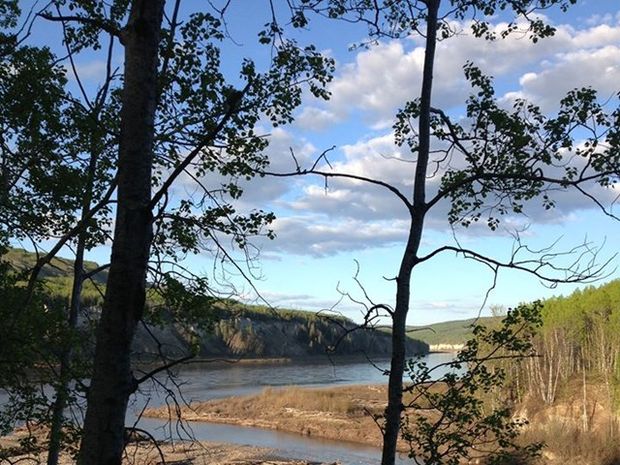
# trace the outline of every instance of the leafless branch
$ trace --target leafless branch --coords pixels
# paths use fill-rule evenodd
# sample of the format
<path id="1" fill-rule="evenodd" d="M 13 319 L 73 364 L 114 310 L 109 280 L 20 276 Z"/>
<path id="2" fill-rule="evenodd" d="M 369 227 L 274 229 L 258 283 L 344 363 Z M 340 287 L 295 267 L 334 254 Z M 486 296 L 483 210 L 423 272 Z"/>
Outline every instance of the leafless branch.
<path id="1" fill-rule="evenodd" d="M 360 181 L 379 186 L 390 191 L 405 204 L 408 209 L 412 209 L 412 204 L 407 198 L 399 189 L 387 182 L 359 175 L 345 173 L 331 172 L 318 170 L 317 167 L 321 160 L 325 160 L 329 167 L 332 168 L 326 156 L 330 151 L 334 150 L 335 146 L 333 146 L 328 149 L 324 150 L 316 159 L 313 164 L 309 169 L 302 169 L 295 158 L 296 170 L 293 172 L 284 173 L 264 171 L 260 172 L 261 175 L 276 177 L 290 177 L 308 175 L 315 175 L 323 177 L 326 181 L 330 178 L 339 178 Z"/>
<path id="2" fill-rule="evenodd" d="M 154 369 L 137 379 L 136 378 L 136 383 L 139 385 L 153 377 L 157 374 L 162 372 L 167 371 L 176 366 L 185 363 L 191 359 L 195 358 L 195 355 L 191 354 L 184 357 L 180 358 L 161 366 Z"/>

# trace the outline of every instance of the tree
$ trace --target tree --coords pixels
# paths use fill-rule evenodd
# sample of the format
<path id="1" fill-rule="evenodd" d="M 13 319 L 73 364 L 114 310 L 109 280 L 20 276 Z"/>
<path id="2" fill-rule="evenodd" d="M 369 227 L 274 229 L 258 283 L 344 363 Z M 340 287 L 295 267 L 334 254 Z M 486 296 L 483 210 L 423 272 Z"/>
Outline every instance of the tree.
<path id="1" fill-rule="evenodd" d="M 0 52 L 0 97 L 4 109 L 0 121 L 3 136 L 0 151 L 0 231 L 3 243 L 9 239 L 28 240 L 35 244 L 63 232 L 80 202 L 77 192 L 81 192 L 80 162 L 74 151 L 67 151 L 72 135 L 73 124 L 65 124 L 71 119 L 64 71 L 48 48 L 20 45 L 20 36 L 2 31 L 2 44 L 13 44 Z M 45 299 L 40 288 L 35 289 L 34 282 L 27 293 L 20 287 L 18 272 L 3 264 L 5 279 L 5 293 L 10 282 L 15 288 L 12 293 L 24 299 L 20 306 L 15 299 L 5 298 L 6 310 L 2 352 L 3 365 L 8 372 L 11 364 L 19 372 L 43 363 L 53 367 L 56 363 L 53 354 L 62 341 L 74 340 L 61 329 L 64 306 L 61 299 Z M 11 392 L 15 411 L 33 412 L 37 408 L 44 413 L 49 400 L 44 396 L 33 397 L 33 391 L 16 377 L 9 376 L 3 379 L 3 387 Z M 2 2 L 2 28 L 10 29 L 17 25 L 20 12 L 16 2 Z M 29 361 L 9 354 L 16 348 L 11 342 L 23 341 L 25 352 L 35 356 Z M 64 400 L 58 404 L 56 425 L 62 424 L 62 412 L 66 404 Z M 57 380 L 49 373 L 40 373 L 41 379 L 56 385 Z M 41 321 L 52 322 L 46 331 L 39 328 Z M 63 377 L 67 376 L 67 364 L 62 364 Z"/>
<path id="2" fill-rule="evenodd" d="M 225 39 L 224 10 L 213 14 L 199 11 L 180 21 L 178 0 L 166 11 L 166 1 L 129 1 L 111 2 L 52 2 L 38 15 L 49 21 L 62 23 L 71 54 L 89 48 L 98 49 L 102 35 L 124 46 L 123 79 L 116 82 L 120 108 L 116 171 L 110 192 L 116 187 L 114 234 L 108 280 L 97 333 L 94 366 L 88 394 L 88 402 L 78 463 L 120 464 L 124 445 L 124 422 L 128 399 L 145 377 L 137 379 L 131 371 L 130 346 L 138 323 L 144 319 L 146 286 L 150 255 L 170 257 L 166 272 L 169 280 L 179 281 L 175 258 L 197 251 L 208 241 L 227 256 L 220 242 L 220 234 L 230 234 L 240 248 L 245 249 L 247 236 L 259 233 L 272 218 L 267 212 L 255 211 L 241 216 L 222 198 L 238 198 L 241 192 L 234 182 L 237 177 L 249 178 L 267 163 L 263 151 L 269 141 L 256 130 L 262 117 L 275 126 L 292 120 L 291 112 L 300 102 L 302 87 L 307 87 L 315 96 L 326 97 L 324 87 L 330 76 L 331 60 L 325 59 L 311 47 L 303 48 L 283 37 L 275 22 L 269 23 L 258 39 L 273 51 L 265 72 L 259 72 L 255 63 L 247 58 L 240 64 L 239 77 L 231 84 L 221 68 L 218 43 Z M 194 198 L 174 198 L 170 189 L 182 174 L 193 179 L 200 194 Z M 214 170 L 231 180 L 216 186 L 207 186 L 201 178 Z M 95 206 L 70 231 L 75 234 L 86 226 Z M 68 240 L 68 233 L 58 243 Z"/>
<path id="3" fill-rule="evenodd" d="M 527 459 L 537 456 L 542 446 L 539 442 L 522 447 L 516 440 L 524 424 L 523 420 L 513 419 L 509 405 L 488 405 L 493 392 L 506 387 L 508 375 L 505 364 L 515 365 L 526 359 L 536 357 L 533 342 L 536 330 L 542 324 L 539 301 L 529 305 L 521 305 L 507 313 L 497 328 L 487 328 L 481 325 L 474 325 L 472 336 L 451 362 L 440 364 L 430 368 L 421 360 L 409 360 L 406 370 L 412 381 L 404 389 L 407 398 L 404 407 L 407 414 L 404 422 L 402 436 L 410 444 L 410 456 L 417 464 L 440 465 L 457 465 L 466 460 L 484 459 L 485 463 L 502 464 L 514 459 Z M 449 371 L 438 379 L 434 375 L 434 371 L 447 367 Z"/>
<path id="4" fill-rule="evenodd" d="M 620 110 L 608 113 L 593 89 L 576 89 L 560 102 L 560 110 L 554 118 L 544 115 L 538 107 L 523 100 L 517 100 L 511 109 L 504 109 L 496 99 L 492 81 L 473 63 L 464 64 L 465 76 L 474 89 L 466 104 L 466 119 L 459 123 L 432 103 L 433 75 L 437 42 L 455 34 L 450 25 L 450 19 L 470 20 L 472 34 L 487 40 L 497 40 L 515 32 L 524 33 L 534 42 L 554 34 L 554 29 L 537 16 L 535 12 L 556 6 L 566 10 L 576 0 L 492 0 L 470 1 L 413 0 L 404 2 L 353 0 L 317 0 L 297 2 L 297 14 L 307 23 L 310 10 L 324 16 L 362 23 L 368 26 L 370 39 L 399 38 L 418 33 L 424 39 L 425 49 L 422 85 L 419 97 L 403 104 L 394 121 L 395 140 L 398 145 L 406 147 L 415 157 L 412 192 L 406 193 L 383 180 L 321 168 L 321 162 L 327 159 L 328 150 L 309 168 L 299 166 L 293 173 L 268 173 L 275 176 L 319 175 L 326 179 L 339 178 L 367 182 L 391 192 L 400 200 L 410 219 L 409 233 L 395 280 L 396 287 L 395 306 L 388 306 L 392 325 L 393 342 L 385 423 L 382 465 L 394 464 L 403 408 L 402 396 L 405 361 L 406 319 L 410 308 L 412 272 L 415 268 L 436 256 L 446 252 L 478 261 L 496 273 L 500 268 L 509 268 L 529 273 L 552 285 L 562 282 L 582 282 L 600 276 L 602 268 L 595 264 L 596 252 L 586 243 L 572 251 L 573 262 L 563 266 L 551 263 L 565 254 L 546 249 L 537 253 L 526 246 L 517 234 L 511 256 L 506 260 L 491 257 L 455 244 L 447 244 L 424 255 L 419 254 L 426 216 L 442 202 L 450 202 L 448 218 L 452 225 L 468 226 L 477 222 L 485 222 L 491 230 L 496 230 L 504 214 L 522 214 L 530 203 L 539 200 L 546 209 L 554 208 L 553 191 L 573 190 L 587 197 L 609 214 L 604 205 L 584 187 L 590 184 L 609 189 L 617 179 L 620 169 Z M 502 32 L 496 33 L 488 22 L 491 16 L 507 12 L 513 15 Z M 436 192 L 428 191 L 431 177 L 441 178 Z M 584 137 L 585 143 L 579 146 L 575 141 L 576 137 Z"/>

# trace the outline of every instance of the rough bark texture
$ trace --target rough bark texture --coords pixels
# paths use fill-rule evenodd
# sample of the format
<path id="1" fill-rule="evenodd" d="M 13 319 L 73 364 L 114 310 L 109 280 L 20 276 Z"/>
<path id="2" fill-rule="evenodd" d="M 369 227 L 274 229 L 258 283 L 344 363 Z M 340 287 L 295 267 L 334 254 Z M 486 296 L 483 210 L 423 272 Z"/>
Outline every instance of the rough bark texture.
<path id="1" fill-rule="evenodd" d="M 136 328 L 144 310 L 146 272 L 152 236 L 152 213 L 150 209 L 154 122 L 156 102 L 158 52 L 164 0 L 137 0 L 132 2 L 129 20 L 123 31 L 123 42 L 125 46 L 125 58 L 124 85 L 119 146 L 117 210 L 110 268 L 105 298 L 98 330 L 93 375 L 88 396 L 88 405 L 78 463 L 84 465 L 120 465 L 124 446 L 124 423 L 129 395 L 136 390 L 135 380 L 130 368 L 130 347 Z"/>
<path id="2" fill-rule="evenodd" d="M 406 330 L 406 321 L 411 293 L 410 283 L 413 269 L 418 262 L 418 251 L 422 235 L 427 206 L 425 196 L 426 178 L 430 152 L 430 113 L 434 62 L 437 34 L 439 0 L 429 0 L 426 2 L 428 10 L 425 57 L 420 104 L 418 160 L 416 166 L 411 222 L 408 241 L 404 251 L 398 276 L 396 280 L 397 288 L 395 308 L 392 317 L 392 354 L 388 387 L 388 403 L 385 414 L 384 444 L 382 454 L 382 465 L 394 465 L 396 456 L 396 449 L 400 428 L 401 415 L 403 410 L 402 399 L 403 379 L 406 356 L 405 350 Z"/>

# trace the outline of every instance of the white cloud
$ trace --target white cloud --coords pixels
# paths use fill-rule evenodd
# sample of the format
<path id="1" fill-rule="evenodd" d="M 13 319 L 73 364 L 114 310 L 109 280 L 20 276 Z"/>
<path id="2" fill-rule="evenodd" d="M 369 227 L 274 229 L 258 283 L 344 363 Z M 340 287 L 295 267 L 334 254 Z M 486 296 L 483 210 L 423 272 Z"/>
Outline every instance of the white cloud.
<path id="1" fill-rule="evenodd" d="M 277 173 L 287 173 L 296 171 L 296 160 L 301 165 L 306 166 L 315 155 L 316 149 L 311 143 L 303 139 L 296 138 L 284 129 L 279 127 L 272 129 L 267 136 L 270 143 L 265 152 L 270 162 L 268 170 Z M 296 177 L 286 178 L 262 177 L 256 176 L 249 180 L 241 179 L 235 180 L 238 186 L 244 191 L 240 200 L 234 202 L 237 211 L 247 211 L 255 208 L 268 209 L 271 204 L 284 196 L 303 181 Z M 173 187 L 173 196 L 183 198 L 194 194 L 201 195 L 202 190 L 190 174 L 183 173 Z M 203 185 L 210 189 L 215 190 L 223 184 L 233 181 L 217 172 L 208 172 L 199 179 Z"/>
<path id="2" fill-rule="evenodd" d="M 296 118 L 296 125 L 301 128 L 316 131 L 320 131 L 326 128 L 330 125 L 338 121 L 338 117 L 330 111 L 314 107 L 306 106 Z"/>
<path id="3" fill-rule="evenodd" d="M 525 98 L 540 105 L 543 110 L 550 111 L 557 107 L 558 103 L 567 92 L 575 88 L 592 87 L 598 91 L 603 99 L 609 98 L 620 90 L 620 46 L 608 45 L 593 50 L 583 49 L 565 53 L 557 54 L 553 63 L 549 64 L 542 70 L 538 72 L 529 72 L 521 76 L 519 82 L 521 89 L 506 94 L 506 99 Z M 618 28 L 618 39 L 620 42 L 620 28 Z"/>
<path id="4" fill-rule="evenodd" d="M 338 221 L 332 221 L 320 215 L 308 215 L 283 218 L 278 218 L 273 225 L 277 236 L 276 240 L 270 243 L 269 249 L 302 255 L 309 255 L 317 257 L 332 255 L 337 253 L 381 247 L 402 242 L 406 237 L 408 229 L 408 222 L 400 220 L 394 220 L 386 222 L 369 222 L 362 220 L 349 219 Z"/>
<path id="5" fill-rule="evenodd" d="M 557 26 L 556 36 L 533 43 L 524 35 L 514 34 L 505 39 L 490 42 L 472 37 L 467 24 L 454 22 L 452 27 L 463 32 L 457 36 L 439 43 L 437 49 L 434 74 L 434 105 L 447 109 L 462 106 L 471 89 L 463 77 L 463 66 L 469 59 L 493 77 L 510 80 L 515 73 L 523 74 L 521 87 L 527 84 L 531 88 L 515 88 L 516 79 L 508 92 L 523 94 L 535 99 L 557 102 L 559 96 L 574 86 L 587 84 L 609 93 L 620 79 L 618 72 L 618 44 L 620 40 L 620 24 L 608 20 L 608 24 L 597 24 L 585 29 L 576 29 L 568 25 Z M 405 102 L 418 96 L 421 84 L 424 50 L 418 39 L 409 41 L 383 42 L 368 50 L 358 52 L 353 62 L 340 65 L 336 77 L 330 86 L 333 99 L 319 107 L 307 107 L 302 113 L 302 124 L 309 129 L 322 128 L 338 119 L 343 120 L 352 115 L 361 116 L 366 124 L 379 130 L 390 125 L 395 113 Z M 495 29 L 500 30 L 506 25 L 498 24 Z"/>
<path id="6" fill-rule="evenodd" d="M 388 246 L 406 240 L 409 216 L 407 208 L 393 193 L 383 187 L 362 181 L 343 178 L 330 178 L 326 187 L 319 183 L 309 184 L 299 191 L 294 199 L 282 203 L 295 212 L 293 217 L 281 217 L 275 224 L 278 237 L 273 246 L 281 251 L 317 256 L 329 255 L 338 252 Z M 344 160 L 332 164 L 334 172 L 348 173 L 358 176 L 378 179 L 398 188 L 406 198 L 410 198 L 415 165 L 405 162 L 403 152 L 391 142 L 393 134 L 389 133 L 382 136 L 343 147 Z M 502 235 L 507 236 L 516 231 L 524 231 L 532 224 L 569 224 L 574 221 L 576 212 L 597 207 L 592 200 L 582 193 L 573 189 L 566 191 L 554 191 L 549 195 L 557 202 L 554 209 L 546 209 L 539 197 L 525 203 L 523 216 L 512 214 L 501 216 L 496 212 L 492 215 L 501 219 L 500 230 L 494 231 L 487 226 L 485 217 L 466 228 L 455 225 L 458 234 L 470 238 Z M 426 229 L 430 232 L 450 233 L 451 227 L 448 222 L 449 200 L 442 200 L 429 211 L 425 223 Z M 592 194 L 604 204 L 610 205 L 617 195 L 617 191 L 592 184 L 584 187 L 586 193 Z M 427 180 L 428 199 L 437 192 L 439 180 L 444 171 L 439 170 L 435 176 Z M 551 177 L 557 169 L 552 167 L 547 174 Z M 453 159 L 453 165 L 460 164 L 459 160 Z M 561 176 L 563 171 L 558 171 L 554 176 Z"/>
<path id="7" fill-rule="evenodd" d="M 464 34 L 438 44 L 434 105 L 458 109 L 470 91 L 463 77 L 462 65 L 471 58 L 487 72 L 495 76 L 507 102 L 516 96 L 529 97 L 549 110 L 570 88 L 591 84 L 607 95 L 617 91 L 620 80 L 620 26 L 609 23 L 578 30 L 570 26 L 559 26 L 555 37 L 534 44 L 520 35 L 490 43 Z M 269 254 L 284 252 L 318 257 L 342 252 L 387 246 L 404 241 L 407 236 L 409 215 L 401 201 L 384 187 L 357 180 L 330 177 L 325 185 L 322 177 L 276 178 L 267 177 L 240 183 L 245 193 L 239 206 L 242 211 L 254 207 L 279 210 L 279 217 L 273 226 L 278 236 L 266 249 Z M 338 75 L 330 87 L 333 99 L 322 106 L 305 107 L 300 114 L 297 127 L 314 131 L 337 128 L 338 121 L 356 119 L 355 124 L 373 128 L 375 136 L 348 143 L 329 155 L 333 171 L 385 181 L 410 198 L 415 167 L 413 158 L 408 149 L 395 146 L 393 132 L 385 127 L 390 126 L 396 108 L 419 93 L 423 51 L 415 42 L 393 41 L 358 53 L 353 62 L 340 66 Z M 595 207 L 592 201 L 580 192 L 554 192 L 557 207 L 547 211 L 537 198 L 525 205 L 527 216 L 503 216 L 500 234 L 523 229 L 529 224 L 567 224 L 574 220 L 576 212 Z M 278 127 L 272 132 L 270 149 L 271 172 L 290 172 L 296 170 L 289 148 L 302 166 L 310 166 L 318 153 L 317 146 Z M 425 222 L 429 232 L 450 232 L 447 216 L 450 204 L 443 200 L 431 210 Z M 495 235 L 482 220 L 462 232 L 467 238 Z M 427 181 L 427 199 L 436 192 L 442 169 Z M 590 186 L 590 190 L 610 202 L 617 193 Z M 322 165 L 321 170 L 330 171 L 330 166 Z M 222 182 L 214 176 L 210 183 Z M 461 161 L 453 159 L 453 167 Z"/>
<path id="8" fill-rule="evenodd" d="M 98 81 L 105 77 L 106 69 L 107 66 L 105 60 L 93 60 L 88 62 L 76 63 L 76 71 L 80 79 L 85 80 L 96 80 Z M 67 70 L 67 76 L 71 79 L 75 79 L 75 77 L 72 70 Z"/>

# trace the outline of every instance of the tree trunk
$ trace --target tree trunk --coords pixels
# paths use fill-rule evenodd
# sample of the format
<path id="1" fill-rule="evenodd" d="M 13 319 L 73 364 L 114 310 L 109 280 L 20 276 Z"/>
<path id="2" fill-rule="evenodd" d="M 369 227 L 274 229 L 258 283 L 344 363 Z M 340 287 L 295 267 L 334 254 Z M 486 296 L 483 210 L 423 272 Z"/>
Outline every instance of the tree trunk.
<path id="1" fill-rule="evenodd" d="M 59 380 L 52 415 L 52 419 L 50 427 L 47 465 L 57 465 L 59 460 L 64 413 L 69 396 L 69 383 L 74 377 L 72 373 L 73 347 L 70 345 L 63 348 L 60 357 Z M 81 297 L 85 273 L 83 266 L 87 235 L 86 227 L 79 232 L 73 271 L 73 280 L 69 306 L 69 312 L 67 322 L 68 331 L 72 334 L 77 328 L 78 318 L 81 305 Z M 99 156 L 98 149 L 95 148 L 95 135 L 92 131 L 90 135 L 91 140 L 90 157 L 84 195 L 81 207 L 81 221 L 85 221 L 92 204 L 92 193 Z"/>
<path id="2" fill-rule="evenodd" d="M 71 369 L 73 354 L 72 346 L 63 348 L 60 359 L 59 379 L 56 394 L 56 398 L 53 406 L 52 419 L 50 427 L 49 441 L 47 461 L 47 465 L 57 465 L 58 463 L 61 446 L 62 429 L 64 417 L 64 411 L 66 407 L 69 396 L 69 383 L 72 378 Z M 73 332 L 77 326 L 84 272 L 83 268 L 83 264 L 85 245 L 85 231 L 82 231 L 79 236 L 74 264 L 74 273 L 67 326 L 69 331 Z"/>
<path id="3" fill-rule="evenodd" d="M 132 4 L 128 24 L 123 30 L 123 42 L 125 46 L 125 66 L 118 167 L 118 186 L 116 220 L 107 288 L 97 334 L 94 368 L 88 395 L 88 404 L 78 462 L 82 465 L 120 465 L 124 446 L 124 425 L 128 399 L 137 387 L 130 366 L 130 351 L 135 329 L 144 311 L 146 274 L 152 235 L 152 212 L 150 208 L 154 126 L 156 101 L 158 52 L 163 12 L 164 0 L 135 0 Z"/>
<path id="4" fill-rule="evenodd" d="M 406 319 L 409 305 L 411 272 L 414 265 L 413 260 L 417 252 L 413 238 L 414 230 L 412 226 L 409 240 L 404 253 L 399 274 L 397 278 L 397 287 L 396 304 L 392 318 L 392 348 L 388 387 L 388 402 L 385 412 L 385 424 L 382 455 L 382 465 L 391 465 L 395 463 L 397 443 L 400 429 L 401 414 L 403 409 L 402 400 L 403 377 L 406 358 Z M 414 233 L 420 237 L 421 230 Z"/>
<path id="5" fill-rule="evenodd" d="M 403 410 L 402 399 L 403 379 L 406 356 L 405 350 L 406 334 L 406 319 L 409 309 L 412 271 L 418 262 L 418 252 L 423 230 L 426 208 L 425 192 L 427 171 L 430 153 L 430 118 L 433 72 L 437 35 L 439 0 L 427 0 L 428 10 L 425 57 L 420 104 L 418 160 L 416 166 L 413 196 L 413 206 L 411 210 L 411 224 L 408 241 L 404 252 L 396 282 L 397 286 L 396 303 L 392 317 L 392 351 L 388 389 L 388 404 L 385 411 L 385 425 L 382 456 L 382 465 L 391 465 L 395 463 L 397 443 L 400 429 L 401 414 Z"/>

